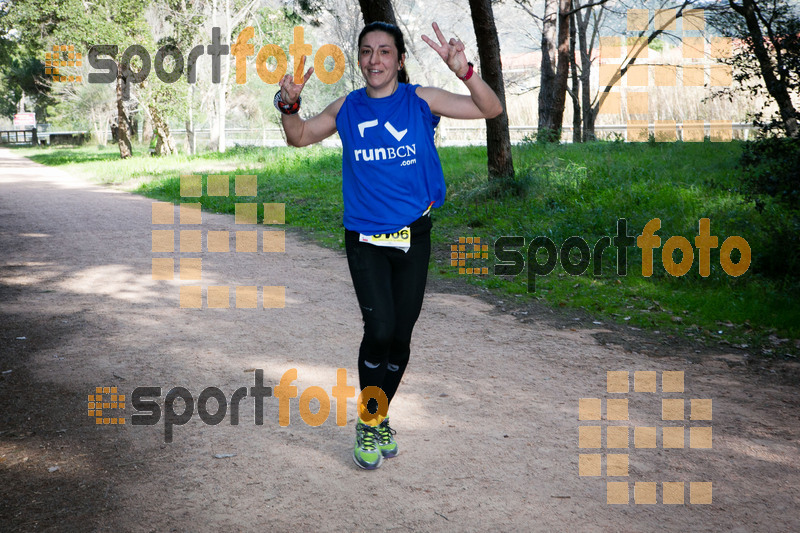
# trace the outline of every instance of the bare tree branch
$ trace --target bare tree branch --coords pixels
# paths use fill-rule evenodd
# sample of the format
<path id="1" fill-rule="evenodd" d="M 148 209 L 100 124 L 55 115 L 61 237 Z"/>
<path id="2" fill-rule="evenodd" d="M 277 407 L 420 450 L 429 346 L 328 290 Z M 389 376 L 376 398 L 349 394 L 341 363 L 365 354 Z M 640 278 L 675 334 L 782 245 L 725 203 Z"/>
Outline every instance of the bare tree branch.
<path id="1" fill-rule="evenodd" d="M 589 8 L 606 4 L 610 0 L 599 0 L 599 1 L 592 3 L 580 6 L 571 10 L 566 13 L 567 16 L 570 16 L 584 9 Z"/>

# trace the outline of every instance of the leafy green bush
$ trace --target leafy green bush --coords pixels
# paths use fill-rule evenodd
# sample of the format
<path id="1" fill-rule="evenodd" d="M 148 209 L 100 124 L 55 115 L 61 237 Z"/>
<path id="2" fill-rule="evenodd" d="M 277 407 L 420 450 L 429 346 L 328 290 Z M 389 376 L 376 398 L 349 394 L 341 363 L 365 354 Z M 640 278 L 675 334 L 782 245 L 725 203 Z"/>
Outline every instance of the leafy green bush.
<path id="1" fill-rule="evenodd" d="M 742 171 L 742 191 L 746 199 L 754 202 L 762 219 L 761 224 L 765 232 L 758 250 L 753 249 L 753 262 L 755 270 L 774 277 L 784 276 L 794 278 L 800 277 L 799 269 L 800 265 L 800 139 L 768 136 L 746 144 L 740 160 Z"/>
<path id="2" fill-rule="evenodd" d="M 792 211 L 800 210 L 800 138 L 766 137 L 746 144 L 740 160 L 744 173 L 744 192 L 749 199 L 755 201 L 758 209 L 763 210 L 765 197 L 775 198 L 780 204 Z"/>

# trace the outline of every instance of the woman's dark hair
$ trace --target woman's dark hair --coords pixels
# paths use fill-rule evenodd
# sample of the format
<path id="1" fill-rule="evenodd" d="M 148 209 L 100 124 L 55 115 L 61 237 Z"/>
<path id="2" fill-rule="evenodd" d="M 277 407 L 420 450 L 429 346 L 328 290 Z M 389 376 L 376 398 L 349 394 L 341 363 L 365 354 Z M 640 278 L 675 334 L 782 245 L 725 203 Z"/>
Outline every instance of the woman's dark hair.
<path id="1" fill-rule="evenodd" d="M 395 45 L 398 51 L 398 58 L 401 62 L 403 66 L 398 73 L 398 81 L 402 83 L 409 83 L 409 79 L 402 57 L 406 52 L 403 34 L 399 27 L 385 22 L 372 22 L 364 27 L 360 33 L 358 39 L 358 43 L 359 51 L 364 36 L 374 31 L 381 31 L 391 35 L 393 37 Z"/>

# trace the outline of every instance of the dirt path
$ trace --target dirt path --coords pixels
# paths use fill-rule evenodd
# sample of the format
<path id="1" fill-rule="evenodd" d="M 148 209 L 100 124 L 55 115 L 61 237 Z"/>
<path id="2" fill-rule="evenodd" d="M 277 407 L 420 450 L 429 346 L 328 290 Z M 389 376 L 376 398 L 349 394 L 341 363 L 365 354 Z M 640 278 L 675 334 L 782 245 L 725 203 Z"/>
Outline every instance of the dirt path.
<path id="1" fill-rule="evenodd" d="M 239 425 L 230 425 L 230 412 L 219 425 L 204 424 L 196 413 L 187 424 L 174 427 L 174 442 L 164 443 L 164 417 L 154 426 L 131 426 L 130 394 L 138 386 L 162 387 L 159 405 L 170 388 L 184 386 L 196 400 L 204 387 L 218 386 L 227 398 L 239 387 L 252 387 L 256 368 L 264 371 L 264 385 L 275 387 L 286 370 L 296 368 L 298 393 L 317 385 L 331 395 L 338 367 L 347 369 L 348 385 L 357 385 L 355 362 L 361 325 L 343 254 L 304 242 L 288 232 L 285 254 L 203 254 L 203 285 L 286 285 L 285 309 L 179 309 L 178 287 L 192 282 L 152 281 L 151 250 L 151 200 L 90 184 L 0 150 L 0 457 L 0 529 L 7 531 L 364 531 L 368 530 L 415 531 L 800 531 L 800 429 L 797 390 L 776 374 L 728 364 L 741 356 L 698 353 L 663 358 L 615 343 L 615 332 L 600 324 L 584 329 L 554 326 L 545 316 L 527 315 L 523 321 L 475 297 L 430 288 L 412 346 L 412 359 L 391 414 L 402 453 L 375 472 L 360 471 L 351 460 L 355 400 L 347 401 L 348 426 L 335 425 L 335 403 L 325 424 L 313 428 L 300 420 L 297 397 L 291 400 L 289 427 L 279 426 L 277 398 L 265 398 L 264 425 L 254 425 L 253 397 L 241 400 Z M 98 386 L 115 386 L 128 397 L 125 426 L 97 426 L 87 414 L 87 397 Z M 629 427 L 629 449 L 579 449 L 579 426 L 593 426 L 609 426 Z M 604 398 L 603 421 L 578 420 L 579 398 Z M 662 398 L 685 398 L 686 421 L 662 422 Z M 601 477 L 579 477 L 579 454 L 603 454 Z M 606 477 L 606 453 L 629 454 L 628 477 Z M 662 426 L 686 427 L 684 449 L 662 449 Z M 606 421 L 606 398 L 629 398 L 628 421 Z M 607 505 L 607 481 L 629 482 L 629 505 Z M 606 371 L 629 371 L 630 394 L 606 392 Z M 657 482 L 656 505 L 634 505 L 635 482 Z M 684 482 L 685 504 L 664 505 L 661 482 Z M 634 448 L 634 427 L 658 427 L 656 449 Z M 661 371 L 684 371 L 684 393 L 661 392 Z M 692 399 L 712 399 L 713 421 L 688 420 Z M 690 504 L 690 482 L 713 482 L 712 503 Z M 636 371 L 658 372 L 658 392 L 633 392 Z M 712 449 L 690 448 L 690 427 L 712 427 Z M 230 216 L 203 214 L 202 230 L 238 230 Z"/>

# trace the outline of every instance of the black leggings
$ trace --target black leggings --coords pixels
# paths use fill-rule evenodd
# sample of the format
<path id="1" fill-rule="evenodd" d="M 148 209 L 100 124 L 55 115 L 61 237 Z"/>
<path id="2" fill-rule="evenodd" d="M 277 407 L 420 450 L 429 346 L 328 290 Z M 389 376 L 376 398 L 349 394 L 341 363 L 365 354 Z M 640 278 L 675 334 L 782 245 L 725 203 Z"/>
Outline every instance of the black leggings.
<path id="1" fill-rule="evenodd" d="M 345 230 L 345 242 L 349 268 L 364 322 L 364 335 L 360 346 L 358 364 L 361 391 L 368 386 L 376 386 L 382 389 L 390 403 L 395 394 L 409 360 L 411 335 L 422 307 L 431 248 L 430 239 L 431 221 L 430 216 L 424 216 L 411 224 L 411 246 L 408 252 L 389 247 L 380 247 L 358 241 L 359 232 Z M 367 405 L 371 414 L 377 410 L 377 401 L 371 400 Z"/>

